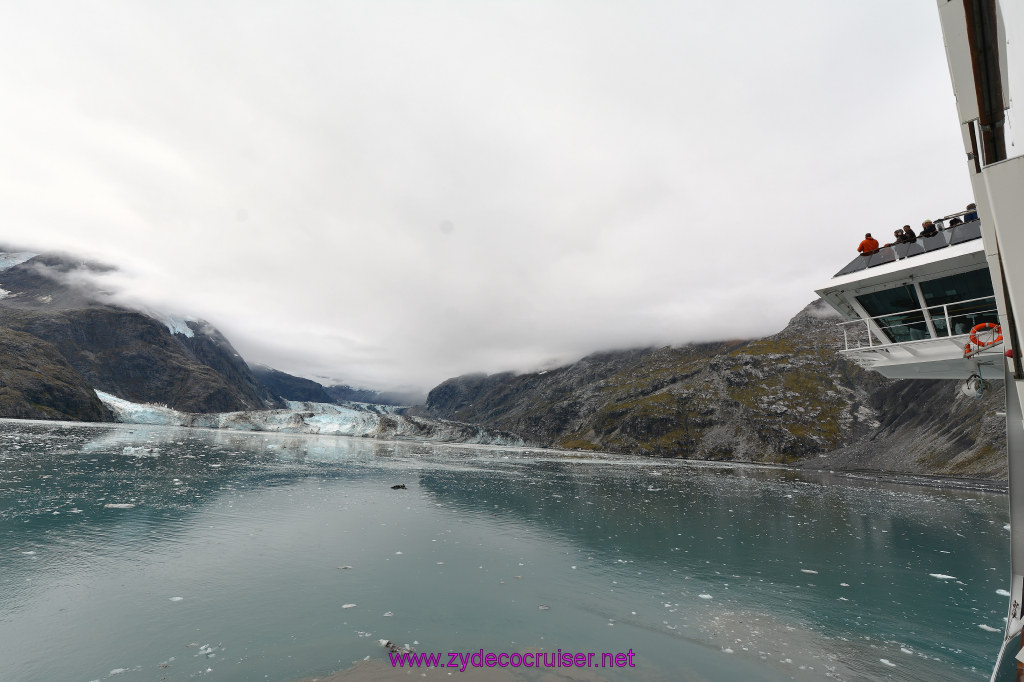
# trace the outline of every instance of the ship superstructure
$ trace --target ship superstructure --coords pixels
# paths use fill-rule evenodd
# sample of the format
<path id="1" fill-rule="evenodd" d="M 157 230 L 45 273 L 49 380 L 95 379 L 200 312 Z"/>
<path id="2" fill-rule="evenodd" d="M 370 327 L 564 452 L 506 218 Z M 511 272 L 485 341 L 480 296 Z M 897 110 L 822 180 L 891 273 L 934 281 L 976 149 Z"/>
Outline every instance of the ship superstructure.
<path id="1" fill-rule="evenodd" d="M 960 225 L 945 224 L 937 235 L 909 243 L 882 247 L 869 256 L 858 256 L 817 292 L 846 318 L 844 355 L 862 366 L 894 378 L 963 379 L 966 393 L 983 391 L 985 378 L 1005 380 L 1011 564 L 1009 586 L 1010 597 L 1003 642 L 990 679 L 1024 682 L 1024 442 L 1024 372 L 1020 341 L 1024 334 L 1024 144 L 1014 146 L 1011 123 L 1015 121 L 1010 95 L 1010 71 L 1024 77 L 1024 11 L 1012 4 L 1001 7 L 997 0 L 936 0 L 977 211 Z M 1018 22 L 1007 24 L 1004 9 Z"/>
<path id="2" fill-rule="evenodd" d="M 1003 379 L 1003 343 L 993 331 L 999 322 L 997 303 L 981 236 L 981 221 L 977 219 L 954 225 L 941 224 L 937 234 L 908 243 L 883 246 L 874 253 L 858 256 L 816 292 L 848 320 L 841 325 L 844 335 L 843 355 L 861 366 L 892 378 L 928 378 L 963 379 L 973 375 L 988 379 Z M 967 211 L 945 217 L 953 222 Z"/>

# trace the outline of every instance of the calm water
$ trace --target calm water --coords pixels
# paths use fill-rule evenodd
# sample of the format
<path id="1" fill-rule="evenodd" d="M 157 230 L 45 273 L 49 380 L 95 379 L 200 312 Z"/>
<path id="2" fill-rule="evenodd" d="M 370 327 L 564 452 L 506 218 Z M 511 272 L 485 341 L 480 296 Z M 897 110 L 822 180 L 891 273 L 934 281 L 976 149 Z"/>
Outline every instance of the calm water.
<path id="1" fill-rule="evenodd" d="M 634 651 L 637 669 L 599 672 L 605 679 L 702 680 L 869 679 L 984 680 L 998 644 L 1003 623 L 1008 556 L 1004 496 L 865 483 L 769 469 L 713 467 L 647 460 L 573 457 L 539 451 L 379 442 L 357 439 L 234 433 L 173 428 L 0 421 L 0 680 L 293 680 L 347 668 L 365 658 L 387 660 L 379 639 L 411 644 L 416 651 Z"/>

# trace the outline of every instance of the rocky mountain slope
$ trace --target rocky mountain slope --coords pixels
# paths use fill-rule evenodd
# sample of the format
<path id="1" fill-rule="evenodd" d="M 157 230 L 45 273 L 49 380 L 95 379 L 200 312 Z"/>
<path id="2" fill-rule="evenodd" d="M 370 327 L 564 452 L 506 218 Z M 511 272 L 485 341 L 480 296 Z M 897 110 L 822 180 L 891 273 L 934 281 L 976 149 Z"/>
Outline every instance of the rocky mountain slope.
<path id="1" fill-rule="evenodd" d="M 110 421 L 112 417 L 83 377 L 74 369 L 52 345 L 28 334 L 0 328 L 0 405 L 3 409 L 3 416 L 32 419 L 70 419 L 84 421 Z"/>
<path id="2" fill-rule="evenodd" d="M 284 400 L 339 404 L 358 403 L 367 403 L 381 405 L 407 405 L 422 401 L 422 394 L 418 398 L 400 393 L 384 393 L 369 389 L 358 389 L 345 385 L 337 385 L 325 386 L 313 380 L 295 376 L 263 365 L 254 364 L 249 366 L 253 374 L 276 396 Z"/>
<path id="3" fill-rule="evenodd" d="M 321 403 L 330 403 L 334 402 L 333 398 L 327 393 L 322 385 L 315 381 L 291 375 L 264 365 L 254 364 L 249 366 L 254 376 L 270 390 L 272 394 L 285 400 L 302 401 Z"/>
<path id="4" fill-rule="evenodd" d="M 892 381 L 861 369 L 838 354 L 842 337 L 830 308 L 820 301 L 808 305 L 779 333 L 763 339 L 600 353 L 563 368 L 528 374 L 469 375 L 445 381 L 430 392 L 426 404 L 411 413 L 466 422 L 515 433 L 536 444 L 567 448 L 594 449 L 656 456 L 781 463 L 996 478 L 1006 478 L 1005 449 L 1002 417 L 1003 391 L 997 383 L 983 400 L 961 398 L 954 382 Z"/>
<path id="5" fill-rule="evenodd" d="M 283 406 L 253 374 L 228 341 L 215 328 L 201 321 L 159 321 L 142 313 L 105 302 L 103 294 L 94 288 L 88 275 L 104 271 L 105 266 L 60 256 L 5 253 L 0 255 L 0 328 L 24 343 L 28 362 L 48 367 L 59 360 L 77 372 L 77 387 L 102 390 L 136 402 L 157 402 L 190 412 L 218 412 Z M 4 384 L 7 391 L 0 401 L 0 416 L 24 416 L 18 402 L 27 399 L 14 384 Z M 48 418 L 89 419 L 105 414 L 104 409 L 91 413 L 77 408 L 64 410 L 57 400 L 49 402 Z M 45 370 L 39 374 L 57 390 L 58 376 Z M 26 337 L 34 338 L 41 343 L 28 343 Z"/>

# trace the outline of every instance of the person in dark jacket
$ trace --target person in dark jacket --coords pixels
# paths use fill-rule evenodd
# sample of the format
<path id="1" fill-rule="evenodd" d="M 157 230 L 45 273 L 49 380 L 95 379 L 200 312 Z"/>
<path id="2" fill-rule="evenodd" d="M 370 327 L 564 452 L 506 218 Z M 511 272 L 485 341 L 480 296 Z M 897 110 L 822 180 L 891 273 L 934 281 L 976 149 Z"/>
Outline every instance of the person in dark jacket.
<path id="1" fill-rule="evenodd" d="M 939 233 L 937 229 L 931 220 L 925 220 L 922 224 L 922 231 L 920 235 L 922 238 L 934 236 Z"/>
<path id="2" fill-rule="evenodd" d="M 904 242 L 908 243 L 912 243 L 916 242 L 917 235 L 908 224 L 903 227 Z"/>
<path id="3" fill-rule="evenodd" d="M 968 222 L 979 219 L 975 203 L 969 203 L 966 208 L 969 212 L 964 217 L 964 222 Z"/>

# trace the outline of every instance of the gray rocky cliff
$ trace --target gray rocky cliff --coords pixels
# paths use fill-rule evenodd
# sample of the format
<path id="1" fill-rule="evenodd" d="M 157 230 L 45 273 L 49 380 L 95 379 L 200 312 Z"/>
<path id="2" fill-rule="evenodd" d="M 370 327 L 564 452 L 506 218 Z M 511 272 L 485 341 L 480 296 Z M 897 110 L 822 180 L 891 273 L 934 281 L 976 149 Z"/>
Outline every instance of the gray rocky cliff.
<path id="1" fill-rule="evenodd" d="M 0 416 L 33 419 L 55 419 L 81 421 L 112 421 L 112 416 L 102 404 L 83 376 L 74 369 L 51 344 L 30 335 L 0 327 Z"/>
<path id="2" fill-rule="evenodd" d="M 540 445 L 672 457 L 778 463 L 995 478 L 1005 478 L 1005 437 L 996 411 L 1002 409 L 1003 393 L 998 381 L 983 400 L 962 398 L 953 381 L 894 381 L 861 369 L 840 355 L 842 335 L 830 310 L 820 300 L 805 307 L 780 333 L 761 339 L 593 354 L 569 366 L 543 372 L 521 374 L 469 375 L 445 381 L 430 392 L 426 404 L 411 413 L 462 421 L 508 431 Z"/>

